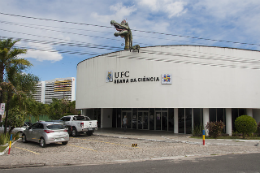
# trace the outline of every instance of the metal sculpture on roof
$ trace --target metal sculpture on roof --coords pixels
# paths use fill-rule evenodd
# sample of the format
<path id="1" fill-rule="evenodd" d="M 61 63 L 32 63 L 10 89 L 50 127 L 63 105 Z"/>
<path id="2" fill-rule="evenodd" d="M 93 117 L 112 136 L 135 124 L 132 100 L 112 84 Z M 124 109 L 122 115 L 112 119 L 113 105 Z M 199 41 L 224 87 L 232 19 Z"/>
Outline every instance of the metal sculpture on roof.
<path id="1" fill-rule="evenodd" d="M 125 21 L 127 20 L 123 20 L 120 24 L 113 20 L 112 21 L 111 19 L 110 24 L 113 25 L 118 32 L 116 32 L 113 34 L 117 37 L 118 36 L 120 36 L 125 39 L 125 45 L 124 49 L 126 50 L 130 50 L 131 53 L 131 50 L 135 51 L 139 51 L 137 52 L 139 53 L 140 46 L 138 45 L 133 46 L 132 43 L 132 39 L 133 39 L 131 30 L 128 24 L 129 23 Z"/>

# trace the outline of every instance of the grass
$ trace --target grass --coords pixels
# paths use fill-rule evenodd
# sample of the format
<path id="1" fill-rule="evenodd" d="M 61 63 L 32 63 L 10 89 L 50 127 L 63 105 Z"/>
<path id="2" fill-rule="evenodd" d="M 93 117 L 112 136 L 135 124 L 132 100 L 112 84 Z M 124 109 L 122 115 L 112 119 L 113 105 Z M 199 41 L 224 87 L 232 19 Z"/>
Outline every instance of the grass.
<path id="1" fill-rule="evenodd" d="M 5 146 L 0 146 L 0 152 L 3 152 L 8 146 L 9 145 Z"/>

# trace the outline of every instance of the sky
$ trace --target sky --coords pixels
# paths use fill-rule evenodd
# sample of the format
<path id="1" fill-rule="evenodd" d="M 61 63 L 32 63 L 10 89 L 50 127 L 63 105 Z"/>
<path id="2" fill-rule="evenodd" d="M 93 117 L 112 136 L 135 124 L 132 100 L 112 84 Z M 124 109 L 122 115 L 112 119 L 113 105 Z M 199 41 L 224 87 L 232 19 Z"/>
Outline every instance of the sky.
<path id="1" fill-rule="evenodd" d="M 119 23 L 123 20 L 127 21 L 133 33 L 133 45 L 138 44 L 142 47 L 161 45 L 195 45 L 216 46 L 256 50 L 260 50 L 260 0 L 220 0 L 216 1 L 212 0 L 130 0 L 61 0 L 0 0 L 0 39 L 12 38 L 15 39 L 21 39 L 15 46 L 28 49 L 27 54 L 17 57 L 28 59 L 33 65 L 25 73 L 31 73 L 39 77 L 40 81 L 51 80 L 57 78 L 76 77 L 77 73 L 77 64 L 84 60 L 101 54 L 108 53 L 124 49 L 124 38 L 114 36 L 115 28 L 109 24 L 112 19 Z"/>

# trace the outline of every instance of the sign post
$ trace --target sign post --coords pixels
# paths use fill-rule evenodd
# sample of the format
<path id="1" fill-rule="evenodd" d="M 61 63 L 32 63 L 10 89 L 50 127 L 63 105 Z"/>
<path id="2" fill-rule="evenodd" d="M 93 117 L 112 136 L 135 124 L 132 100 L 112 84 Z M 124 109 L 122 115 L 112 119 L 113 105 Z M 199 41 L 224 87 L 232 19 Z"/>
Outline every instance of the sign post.
<path id="1" fill-rule="evenodd" d="M 12 142 L 12 133 L 10 137 L 9 149 L 8 154 L 10 154 Z"/>
<path id="2" fill-rule="evenodd" d="M 203 130 L 203 145 L 205 145 L 205 130 Z"/>

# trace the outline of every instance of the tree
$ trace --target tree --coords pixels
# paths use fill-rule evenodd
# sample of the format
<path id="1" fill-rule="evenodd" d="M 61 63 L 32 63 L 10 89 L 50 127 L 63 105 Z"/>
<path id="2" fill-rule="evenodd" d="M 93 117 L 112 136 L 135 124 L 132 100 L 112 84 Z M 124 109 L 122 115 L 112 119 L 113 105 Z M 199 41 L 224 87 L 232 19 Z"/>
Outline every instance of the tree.
<path id="1" fill-rule="evenodd" d="M 63 116 L 71 114 L 75 115 L 79 113 L 78 112 L 75 108 L 75 101 L 71 101 L 64 99 L 60 99 L 53 98 L 51 104 L 49 104 L 49 110 L 48 114 L 51 119 L 59 119 Z"/>
<path id="2" fill-rule="evenodd" d="M 19 40 L 14 41 L 10 38 L 5 40 L 0 40 L 0 104 L 4 101 L 6 102 L 6 108 L 5 127 L 4 132 L 5 134 L 8 122 L 8 113 L 10 104 L 16 105 L 14 104 L 19 104 L 19 109 L 22 110 L 23 106 L 24 99 L 30 94 L 33 89 L 34 85 L 38 82 L 38 77 L 31 74 L 26 74 L 22 72 L 32 65 L 28 60 L 20 58 L 18 56 L 26 53 L 27 49 L 19 49 L 14 46 Z"/>
<path id="3" fill-rule="evenodd" d="M 19 108 L 19 106 L 17 106 L 9 110 L 9 116 L 7 121 L 7 125 L 10 127 L 9 130 L 9 134 L 11 134 L 12 130 L 16 127 L 20 126 L 20 127 L 24 124 L 25 118 L 25 111 L 21 111 Z"/>
<path id="4" fill-rule="evenodd" d="M 251 133 L 252 133 L 256 132 L 257 128 L 257 124 L 254 118 L 251 117 L 247 115 L 242 115 L 238 117 L 237 117 L 235 121 L 235 125 L 236 129 L 239 133 L 242 133 L 243 137 L 244 139 L 245 137 L 245 136 Z"/>
<path id="5" fill-rule="evenodd" d="M 5 40 L 0 40 L 0 83 L 3 82 L 4 82 L 5 75 L 5 71 L 7 72 L 8 69 L 13 66 L 23 65 L 24 66 L 31 66 L 31 63 L 28 61 L 24 59 L 18 59 L 18 56 L 22 54 L 24 54 L 28 51 L 25 49 L 19 49 L 14 47 L 14 46 L 19 40 L 14 41 L 10 38 Z M 1 90 L 0 101 L 1 104 L 3 101 L 3 90 Z"/>

